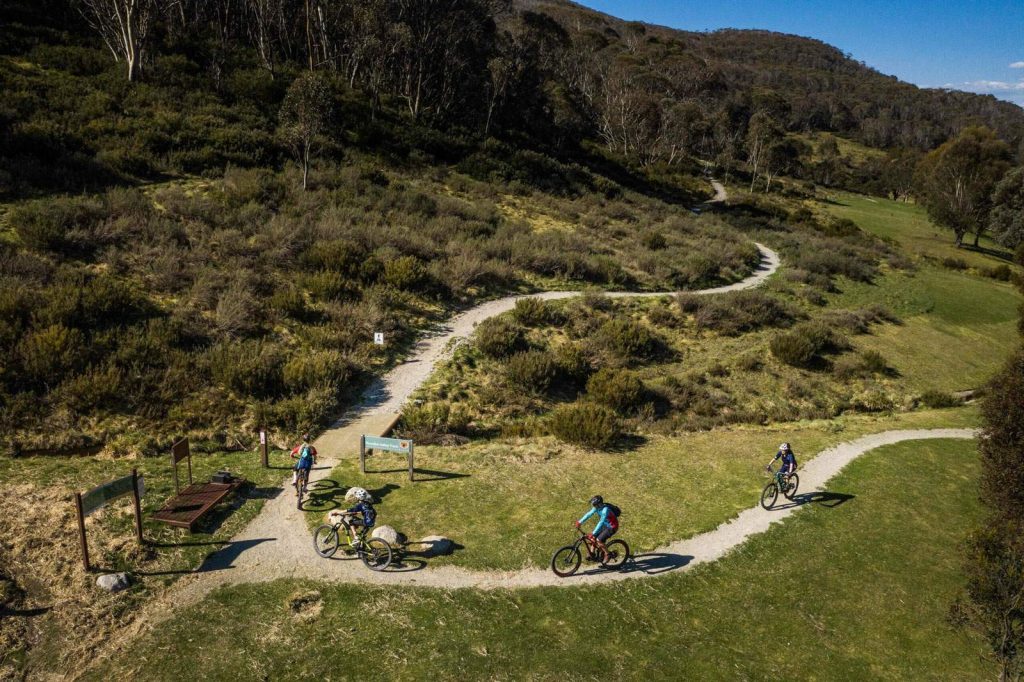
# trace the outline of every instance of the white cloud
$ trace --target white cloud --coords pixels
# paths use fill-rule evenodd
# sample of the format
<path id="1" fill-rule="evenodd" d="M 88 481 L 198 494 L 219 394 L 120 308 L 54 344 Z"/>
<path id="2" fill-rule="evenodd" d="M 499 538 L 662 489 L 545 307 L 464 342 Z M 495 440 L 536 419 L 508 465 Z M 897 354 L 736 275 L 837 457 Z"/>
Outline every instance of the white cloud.
<path id="1" fill-rule="evenodd" d="M 1009 68 L 1018 69 L 1024 69 L 1024 60 L 1020 61 L 1017 61 L 1010 64 L 1009 63 Z"/>
<path id="2" fill-rule="evenodd" d="M 1011 82 L 991 80 L 978 80 L 963 83 L 958 86 L 949 86 L 976 92 L 984 93 L 1001 92 L 1024 91 L 1024 80 L 1016 82 Z"/>

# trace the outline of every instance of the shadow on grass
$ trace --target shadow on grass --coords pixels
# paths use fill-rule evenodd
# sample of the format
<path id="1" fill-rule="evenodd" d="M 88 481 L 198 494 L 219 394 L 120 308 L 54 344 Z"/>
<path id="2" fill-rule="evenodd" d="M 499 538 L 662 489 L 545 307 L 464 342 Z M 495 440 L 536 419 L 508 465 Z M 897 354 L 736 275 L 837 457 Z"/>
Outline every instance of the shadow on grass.
<path id="1" fill-rule="evenodd" d="M 855 495 L 849 494 L 825 491 L 816 491 L 807 493 L 799 493 L 792 498 L 788 503 L 773 506 L 771 511 L 788 509 L 803 506 L 809 504 L 816 504 L 823 507 L 832 508 L 838 507 L 847 501 L 855 498 Z"/>
<path id="2" fill-rule="evenodd" d="M 447 472 L 418 468 L 414 468 L 414 482 L 426 482 L 470 477 L 470 474 L 451 472 Z M 408 473 L 408 468 L 392 469 L 373 471 L 367 470 L 366 474 Z"/>
<path id="3" fill-rule="evenodd" d="M 656 575 L 683 568 L 693 560 L 694 556 L 657 552 L 652 552 L 634 555 L 619 569 L 604 568 L 598 564 L 575 575 L 580 576 L 589 576 L 612 572 L 629 573 L 642 573 L 646 575 Z"/>
<path id="4" fill-rule="evenodd" d="M 25 609 L 12 609 L 5 607 L 0 607 L 0 618 L 13 617 L 32 617 L 42 615 L 50 611 L 52 607 L 49 606 L 45 607 L 41 607 Z"/>

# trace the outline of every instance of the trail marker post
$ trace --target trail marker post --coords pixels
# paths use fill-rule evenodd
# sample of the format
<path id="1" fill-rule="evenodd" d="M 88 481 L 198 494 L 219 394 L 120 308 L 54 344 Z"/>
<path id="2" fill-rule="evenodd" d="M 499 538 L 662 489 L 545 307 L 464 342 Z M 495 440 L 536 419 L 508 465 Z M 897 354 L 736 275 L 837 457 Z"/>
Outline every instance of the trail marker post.
<path id="1" fill-rule="evenodd" d="M 402 453 L 407 455 L 409 481 L 414 481 L 414 442 L 410 439 L 399 439 L 362 435 L 360 439 L 360 470 L 362 474 L 366 474 L 365 461 L 367 453 L 375 450 Z"/>
<path id="2" fill-rule="evenodd" d="M 265 429 L 261 429 L 259 433 L 259 438 L 262 467 L 265 468 L 269 468 L 268 453 L 268 441 L 267 434 Z"/>

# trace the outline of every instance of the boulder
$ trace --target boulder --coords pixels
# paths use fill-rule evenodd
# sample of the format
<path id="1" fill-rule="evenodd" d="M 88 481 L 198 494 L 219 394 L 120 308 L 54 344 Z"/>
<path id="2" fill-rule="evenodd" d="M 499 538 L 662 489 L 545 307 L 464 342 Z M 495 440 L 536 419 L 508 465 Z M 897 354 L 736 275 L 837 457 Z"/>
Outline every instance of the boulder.
<path id="1" fill-rule="evenodd" d="M 453 541 L 443 536 L 432 535 L 425 537 L 420 540 L 421 550 L 422 554 L 427 557 L 433 557 L 451 554 L 455 545 Z"/>
<path id="2" fill-rule="evenodd" d="M 392 527 L 387 525 L 383 525 L 374 528 L 371 534 L 372 538 L 381 538 L 394 548 L 403 544 L 406 537 Z"/>
<path id="3" fill-rule="evenodd" d="M 130 586 L 131 582 L 127 573 L 121 572 L 119 573 L 106 574 L 98 577 L 96 583 L 98 587 L 112 593 L 119 592 L 126 589 Z"/>
<path id="4" fill-rule="evenodd" d="M 346 502 L 353 503 L 359 501 L 371 501 L 372 497 L 366 489 L 359 487 L 352 487 L 347 490 L 345 497 Z"/>

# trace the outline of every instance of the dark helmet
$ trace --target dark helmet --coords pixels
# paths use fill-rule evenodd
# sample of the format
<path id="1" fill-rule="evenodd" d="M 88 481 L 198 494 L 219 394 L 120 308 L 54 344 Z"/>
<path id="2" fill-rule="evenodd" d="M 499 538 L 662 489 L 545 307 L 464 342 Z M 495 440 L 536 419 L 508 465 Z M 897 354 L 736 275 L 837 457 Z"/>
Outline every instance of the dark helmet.
<path id="1" fill-rule="evenodd" d="M 601 495 L 596 495 L 591 498 L 590 502 L 593 507 L 597 507 L 603 504 L 603 499 Z"/>

